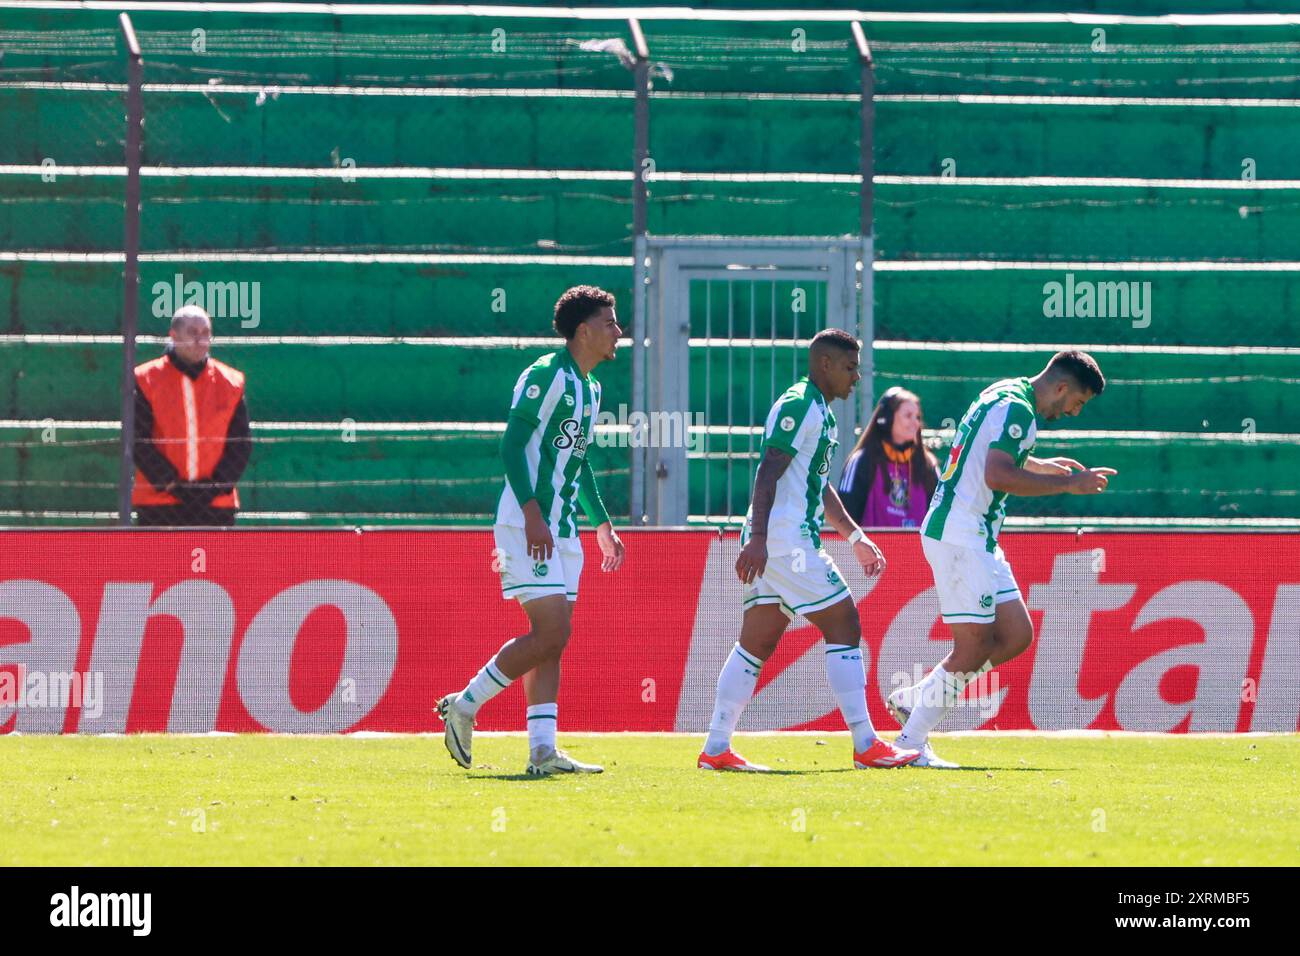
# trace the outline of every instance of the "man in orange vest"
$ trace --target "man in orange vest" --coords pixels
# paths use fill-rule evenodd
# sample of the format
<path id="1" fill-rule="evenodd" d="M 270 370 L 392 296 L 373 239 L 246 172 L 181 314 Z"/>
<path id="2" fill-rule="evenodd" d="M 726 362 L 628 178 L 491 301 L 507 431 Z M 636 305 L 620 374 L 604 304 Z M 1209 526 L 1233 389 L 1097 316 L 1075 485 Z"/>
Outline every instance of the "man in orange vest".
<path id="1" fill-rule="evenodd" d="M 135 368 L 134 458 L 137 467 L 132 498 L 139 526 L 233 525 L 240 500 L 235 487 L 248 462 L 251 450 L 249 417 L 244 398 L 244 374 L 210 357 L 212 326 L 208 314 L 198 305 L 185 305 L 172 316 L 169 343 L 165 355 Z"/>

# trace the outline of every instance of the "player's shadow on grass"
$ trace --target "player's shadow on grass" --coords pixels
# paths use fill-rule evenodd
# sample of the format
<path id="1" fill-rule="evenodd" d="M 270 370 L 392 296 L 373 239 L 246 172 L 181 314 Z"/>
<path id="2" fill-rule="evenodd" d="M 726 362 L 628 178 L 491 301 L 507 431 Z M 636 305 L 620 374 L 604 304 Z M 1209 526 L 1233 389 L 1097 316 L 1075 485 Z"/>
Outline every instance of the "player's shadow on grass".
<path id="1" fill-rule="evenodd" d="M 475 774 L 471 775 L 473 779 L 527 782 L 536 782 L 562 778 L 602 776 L 585 774 L 555 774 L 543 776 L 528 774 L 523 772 L 515 773 L 498 772 Z M 967 772 L 1064 772 L 1075 768 L 1050 767 L 960 766 L 962 767 L 937 771 L 939 775 Z M 862 773 L 863 771 L 850 767 L 827 767 L 827 768 L 771 770 L 765 773 L 748 775 L 765 777 L 778 776 L 798 776 L 849 773 Z M 891 769 L 905 773 L 908 768 L 902 767 Z M 731 774 L 738 777 L 746 774 Z M 918 771 L 928 768 L 914 768 Z"/>
<path id="2" fill-rule="evenodd" d="M 564 773 L 541 776 L 524 773 L 484 773 L 471 775 L 471 779 L 488 780 L 515 781 L 540 781 L 563 778 L 585 777 L 589 778 L 608 775 L 609 771 L 599 775 Z M 812 769 L 808 770 L 775 770 L 760 774 L 743 774 L 733 773 L 727 775 L 734 776 L 797 776 L 836 772 L 851 768 L 829 768 L 825 770 Z"/>
<path id="3" fill-rule="evenodd" d="M 1048 767 L 1039 767 L 1019 766 L 1015 767 L 995 766 L 970 766 L 964 765 L 957 768 L 939 770 L 938 773 L 954 773 L 979 771 L 984 772 L 1035 772 L 1039 773 L 1050 772 L 1063 772 L 1075 769 L 1076 768 Z M 919 770 L 925 770 L 930 768 L 915 768 Z"/>
<path id="4" fill-rule="evenodd" d="M 935 771 L 941 774 L 979 771 L 984 772 L 1057 772 L 1070 770 L 1074 768 L 1040 767 L 1019 766 L 1015 767 L 985 766 L 962 766 L 957 768 Z M 860 773 L 864 771 L 849 767 L 832 767 L 821 769 L 772 771 L 768 774 L 800 775 L 843 773 Z M 916 768 L 898 767 L 877 769 L 903 772 L 915 772 L 928 770 L 930 768 Z"/>

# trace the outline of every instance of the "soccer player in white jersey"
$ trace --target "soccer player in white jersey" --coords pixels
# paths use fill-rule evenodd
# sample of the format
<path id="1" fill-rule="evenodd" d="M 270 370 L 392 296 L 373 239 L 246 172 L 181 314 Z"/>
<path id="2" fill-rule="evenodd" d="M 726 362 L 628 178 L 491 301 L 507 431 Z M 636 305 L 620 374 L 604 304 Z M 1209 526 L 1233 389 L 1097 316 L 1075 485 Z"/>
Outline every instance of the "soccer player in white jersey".
<path id="1" fill-rule="evenodd" d="M 957 426 L 951 450 L 921 528 L 923 550 L 932 570 L 942 617 L 953 635 L 954 649 L 918 684 L 894 690 L 887 703 L 903 729 L 895 744 L 922 752 L 914 766 L 948 769 L 958 766 L 936 756 L 927 738 L 972 679 L 1023 652 L 1033 640 L 1033 626 L 1013 573 L 997 541 L 1008 495 L 1098 494 L 1106 488 L 1114 468 L 1087 468 L 1070 458 L 1033 458 L 1038 421 L 1078 415 L 1086 403 L 1103 391 L 1106 381 L 1093 357 L 1075 350 L 1058 352 L 1038 375 L 998 381 L 982 391 Z"/>
<path id="2" fill-rule="evenodd" d="M 848 397 L 860 378 L 859 341 L 843 330 L 827 329 L 815 335 L 809 351 L 808 376 L 790 387 L 776 402 L 766 418 L 763 447 L 736 568 L 744 587 L 741 633 L 720 673 L 709 733 L 696 765 L 707 770 L 766 772 L 769 768 L 749 762 L 731 749 L 731 737 L 743 710 L 751 698 L 763 663 L 775 650 L 790 621 L 800 613 L 820 630 L 825 640 L 825 664 L 828 681 L 853 738 L 855 768 L 902 766 L 919 756 L 878 738 L 867 711 L 860 622 L 856 604 L 833 559 L 821 546 L 821 530 L 824 519 L 853 544 L 855 557 L 870 577 L 882 573 L 887 562 L 844 509 L 833 484 L 828 483 L 829 466 L 837 444 L 836 421 L 828 402 Z"/>
<path id="3" fill-rule="evenodd" d="M 571 609 L 576 601 L 584 555 L 578 538 L 577 511 L 579 504 L 596 527 L 603 571 L 616 571 L 624 560 L 624 547 L 605 512 L 587 453 L 599 411 L 601 388 L 591 369 L 614 358 L 620 333 L 611 293 L 589 285 L 567 289 L 555 306 L 554 329 L 565 338 L 565 347 L 538 359 L 520 375 L 514 388 L 509 417 L 501 448 L 507 481 L 498 503 L 494 533 L 496 562 L 501 574 L 503 597 L 519 601 L 530 622 L 530 632 L 503 645 L 461 692 L 444 696 L 436 706 L 445 723 L 445 743 L 454 760 L 467 769 L 471 766 L 472 733 L 478 708 L 522 677 L 526 696 L 530 757 L 527 774 L 601 773 L 602 767 L 577 761 L 556 748 L 557 703 L 561 655 L 570 636 Z"/>

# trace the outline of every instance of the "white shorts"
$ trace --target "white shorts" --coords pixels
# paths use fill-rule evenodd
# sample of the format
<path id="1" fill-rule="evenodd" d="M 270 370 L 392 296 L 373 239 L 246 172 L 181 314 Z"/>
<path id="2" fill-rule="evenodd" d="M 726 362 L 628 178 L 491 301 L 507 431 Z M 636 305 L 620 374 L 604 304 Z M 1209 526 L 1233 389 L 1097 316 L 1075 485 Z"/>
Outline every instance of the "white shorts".
<path id="1" fill-rule="evenodd" d="M 1000 546 L 992 553 L 983 550 L 954 545 L 922 535 L 921 539 L 924 554 L 931 567 L 940 605 L 942 620 L 947 623 L 992 623 L 995 617 L 995 605 L 1021 598 L 1017 582 Z"/>
<path id="2" fill-rule="evenodd" d="M 807 615 L 831 606 L 846 598 L 852 599 L 851 593 L 834 561 L 825 550 L 812 551 L 799 551 L 779 556 L 769 556 L 764 572 L 743 588 L 743 605 L 745 610 L 761 604 L 778 604 L 791 621 L 798 615 Z"/>
<path id="3" fill-rule="evenodd" d="M 494 567 L 501 575 L 503 597 L 524 603 L 535 598 L 556 595 L 566 595 L 569 601 L 576 601 L 580 576 L 584 558 L 582 547 L 578 538 L 553 537 L 555 545 L 551 558 L 545 561 L 537 561 L 528 555 L 524 529 L 505 525 L 494 525 Z"/>

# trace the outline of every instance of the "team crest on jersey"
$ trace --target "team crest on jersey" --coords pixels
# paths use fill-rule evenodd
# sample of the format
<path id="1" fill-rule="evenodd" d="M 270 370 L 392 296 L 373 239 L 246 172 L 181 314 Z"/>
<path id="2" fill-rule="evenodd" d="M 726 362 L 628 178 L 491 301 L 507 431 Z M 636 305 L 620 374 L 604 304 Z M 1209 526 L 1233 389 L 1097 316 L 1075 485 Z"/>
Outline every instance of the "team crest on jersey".
<path id="1" fill-rule="evenodd" d="M 841 583 L 841 579 L 835 571 L 829 571 L 826 576 L 829 584 L 838 585 Z"/>
<path id="2" fill-rule="evenodd" d="M 543 562 L 535 562 L 533 568 L 534 577 L 544 577 L 548 571 L 548 565 Z"/>
<path id="3" fill-rule="evenodd" d="M 985 594 L 980 599 L 980 606 L 986 609 L 991 607 L 993 603 L 993 596 L 990 594 Z"/>
<path id="4" fill-rule="evenodd" d="M 530 399 L 536 399 L 540 394 L 540 386 L 533 384 L 527 387 L 525 395 Z"/>
<path id="5" fill-rule="evenodd" d="M 784 431 L 792 431 L 795 425 L 794 419 L 790 416 L 786 416 L 781 419 L 779 424 L 781 429 Z"/>
<path id="6" fill-rule="evenodd" d="M 1022 428 L 1017 424 L 1012 423 L 1008 428 L 1008 433 L 1012 439 L 1020 439 L 1023 434 Z"/>
<path id="7" fill-rule="evenodd" d="M 560 433 L 553 441 L 554 448 L 562 450 L 573 447 L 573 454 L 579 458 L 584 457 L 587 444 L 587 440 L 577 420 L 570 418 L 560 423 Z"/>
<path id="8" fill-rule="evenodd" d="M 957 469 L 963 447 L 963 445 L 957 444 L 952 447 L 950 453 L 949 461 L 944 471 L 940 476 L 940 481 L 946 481 L 954 475 Z"/>

